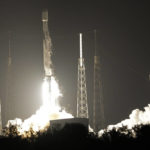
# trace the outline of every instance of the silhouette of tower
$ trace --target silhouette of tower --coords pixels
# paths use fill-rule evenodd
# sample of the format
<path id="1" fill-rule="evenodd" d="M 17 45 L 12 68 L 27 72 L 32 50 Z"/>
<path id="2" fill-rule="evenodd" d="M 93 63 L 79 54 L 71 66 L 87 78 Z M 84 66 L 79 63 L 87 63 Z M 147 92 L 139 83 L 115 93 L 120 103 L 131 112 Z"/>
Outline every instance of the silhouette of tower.
<path id="1" fill-rule="evenodd" d="M 77 93 L 77 117 L 82 118 L 88 118 L 88 111 L 87 96 L 86 82 L 85 67 L 83 55 L 82 48 L 82 33 L 79 34 L 80 51 L 80 58 L 78 60 L 78 78 Z"/>
<path id="2" fill-rule="evenodd" d="M 12 104 L 10 100 L 11 96 L 10 97 L 11 93 L 11 79 L 12 65 L 11 50 L 11 32 L 8 33 L 9 37 L 8 50 L 8 58 L 7 67 L 6 82 L 6 91 L 5 98 L 5 102 L 4 106 L 5 104 L 4 108 L 5 107 L 4 111 L 5 109 L 4 116 L 4 124 L 5 126 L 7 122 L 10 118 L 12 110 L 12 106 L 11 106 Z"/>
<path id="3" fill-rule="evenodd" d="M 94 88 L 93 101 L 94 99 L 93 104 L 93 128 L 95 132 L 99 131 L 100 129 L 104 128 L 104 112 L 103 97 L 102 86 L 101 73 L 101 69 L 100 58 L 98 54 L 97 47 L 97 43 L 96 30 L 94 30 L 94 36 L 95 46 L 94 63 Z"/>
<path id="4" fill-rule="evenodd" d="M 2 119 L 1 106 L 1 98 L 0 101 L 0 134 L 1 136 L 2 128 Z"/>

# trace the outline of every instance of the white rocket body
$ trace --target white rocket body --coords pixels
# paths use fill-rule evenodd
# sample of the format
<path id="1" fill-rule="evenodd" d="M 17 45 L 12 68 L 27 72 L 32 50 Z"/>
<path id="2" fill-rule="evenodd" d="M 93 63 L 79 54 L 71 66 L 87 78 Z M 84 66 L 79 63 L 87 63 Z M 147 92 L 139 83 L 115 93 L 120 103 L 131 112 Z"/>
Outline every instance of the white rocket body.
<path id="1" fill-rule="evenodd" d="M 46 10 L 45 9 L 42 13 L 43 30 L 44 37 L 43 40 L 43 60 L 45 75 L 47 77 L 49 77 L 53 75 L 53 70 L 51 57 L 52 53 L 52 44 L 51 39 L 49 34 L 48 25 L 48 11 Z"/>

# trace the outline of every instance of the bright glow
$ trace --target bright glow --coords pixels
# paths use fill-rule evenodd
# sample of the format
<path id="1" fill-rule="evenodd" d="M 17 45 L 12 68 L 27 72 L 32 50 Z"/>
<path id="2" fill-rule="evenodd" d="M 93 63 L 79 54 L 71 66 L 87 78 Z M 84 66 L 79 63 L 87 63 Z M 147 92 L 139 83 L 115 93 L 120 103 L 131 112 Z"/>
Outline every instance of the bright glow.
<path id="1" fill-rule="evenodd" d="M 79 34 L 80 46 L 80 66 L 84 65 L 82 63 L 82 56 L 83 58 L 82 50 L 83 52 L 82 47 L 82 33 Z"/>
<path id="2" fill-rule="evenodd" d="M 42 87 L 42 93 L 43 101 L 43 105 L 47 107 L 47 109 L 51 110 L 52 111 L 57 110 L 55 109 L 59 110 L 60 108 L 60 106 L 58 104 L 58 97 L 63 95 L 60 93 L 58 85 L 54 77 L 53 76 L 48 78 L 46 77 L 44 80 Z"/>
<path id="3" fill-rule="evenodd" d="M 9 120 L 7 124 L 7 128 L 8 127 L 12 125 L 15 125 L 17 128 L 18 133 L 23 137 L 27 137 L 31 136 L 26 133 L 26 132 L 30 130 L 32 128 L 34 132 L 35 136 L 37 131 L 45 131 L 50 124 L 50 120 L 61 119 L 69 118 L 73 118 L 73 116 L 65 111 L 66 110 L 60 111 L 62 107 L 59 106 L 58 99 L 62 94 L 60 92 L 58 84 L 54 76 L 51 77 L 45 77 L 42 87 L 42 94 L 43 104 L 40 108 L 40 109 L 36 111 L 36 113 L 29 118 L 23 121 L 22 120 L 17 118 L 14 120 Z"/>
<path id="4" fill-rule="evenodd" d="M 80 38 L 80 58 L 82 58 L 82 33 L 79 34 Z"/>

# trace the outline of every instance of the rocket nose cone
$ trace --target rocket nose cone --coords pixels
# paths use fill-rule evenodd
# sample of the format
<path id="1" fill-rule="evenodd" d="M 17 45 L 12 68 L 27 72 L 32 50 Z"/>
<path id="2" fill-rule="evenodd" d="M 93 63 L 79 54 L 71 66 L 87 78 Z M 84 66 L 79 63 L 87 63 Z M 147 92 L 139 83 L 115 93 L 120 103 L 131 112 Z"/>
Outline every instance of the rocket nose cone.
<path id="1" fill-rule="evenodd" d="M 42 12 L 42 21 L 48 21 L 48 10 L 46 9 L 45 8 Z"/>

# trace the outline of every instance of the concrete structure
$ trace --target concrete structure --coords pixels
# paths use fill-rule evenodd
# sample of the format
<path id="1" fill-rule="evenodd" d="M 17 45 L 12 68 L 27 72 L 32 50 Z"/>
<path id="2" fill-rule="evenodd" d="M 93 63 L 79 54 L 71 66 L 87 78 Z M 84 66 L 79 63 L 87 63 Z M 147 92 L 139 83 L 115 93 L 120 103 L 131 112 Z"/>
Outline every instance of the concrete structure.
<path id="1" fill-rule="evenodd" d="M 55 131 L 58 130 L 56 131 L 63 129 L 66 125 L 70 127 L 71 129 L 69 130 L 72 130 L 74 125 L 82 125 L 85 129 L 88 134 L 88 132 L 89 120 L 86 118 L 68 118 L 70 119 L 65 119 L 51 120 L 50 123 L 50 127 L 51 131 Z"/>

